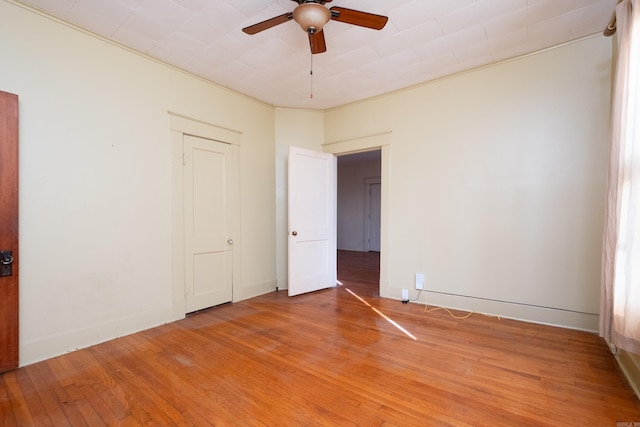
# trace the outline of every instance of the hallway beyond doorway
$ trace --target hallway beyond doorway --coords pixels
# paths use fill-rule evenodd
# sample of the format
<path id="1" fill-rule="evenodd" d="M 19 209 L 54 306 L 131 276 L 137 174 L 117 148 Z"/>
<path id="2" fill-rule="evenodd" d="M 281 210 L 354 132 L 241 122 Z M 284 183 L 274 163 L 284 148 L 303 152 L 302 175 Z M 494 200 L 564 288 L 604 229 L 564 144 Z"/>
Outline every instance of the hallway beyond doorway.
<path id="1" fill-rule="evenodd" d="M 338 279 L 343 285 L 348 286 L 362 296 L 369 297 L 379 297 L 380 267 L 380 252 L 361 252 L 357 251 L 337 250 L 337 275 Z"/>

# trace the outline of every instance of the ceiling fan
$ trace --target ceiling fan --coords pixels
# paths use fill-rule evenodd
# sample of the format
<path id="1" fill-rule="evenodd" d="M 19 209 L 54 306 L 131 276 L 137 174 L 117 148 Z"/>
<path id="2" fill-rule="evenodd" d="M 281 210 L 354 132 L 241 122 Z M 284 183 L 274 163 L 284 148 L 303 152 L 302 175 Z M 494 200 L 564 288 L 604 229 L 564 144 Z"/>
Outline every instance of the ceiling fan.
<path id="1" fill-rule="evenodd" d="M 304 31 L 308 33 L 311 52 L 313 54 L 322 53 L 326 51 L 326 44 L 323 31 L 323 27 L 329 20 L 333 20 L 363 27 L 380 30 L 387 24 L 388 17 L 360 11 L 334 6 L 329 9 L 323 6 L 333 0 L 291 0 L 299 4 L 293 11 L 266 20 L 242 29 L 243 32 L 252 35 L 293 19 L 297 22 Z"/>

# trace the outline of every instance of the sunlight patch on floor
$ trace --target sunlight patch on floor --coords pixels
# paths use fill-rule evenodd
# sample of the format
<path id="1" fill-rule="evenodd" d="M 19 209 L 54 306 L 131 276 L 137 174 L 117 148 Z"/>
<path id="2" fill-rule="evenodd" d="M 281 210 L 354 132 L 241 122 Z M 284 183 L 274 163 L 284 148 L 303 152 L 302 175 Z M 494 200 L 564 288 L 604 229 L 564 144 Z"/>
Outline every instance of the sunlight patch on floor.
<path id="1" fill-rule="evenodd" d="M 359 300 L 364 304 L 370 308 L 380 316 L 386 320 L 406 335 L 412 339 L 417 341 L 416 337 L 401 326 L 396 322 L 381 312 L 376 308 L 372 306 L 366 301 L 348 288 L 345 288 L 347 291 Z"/>

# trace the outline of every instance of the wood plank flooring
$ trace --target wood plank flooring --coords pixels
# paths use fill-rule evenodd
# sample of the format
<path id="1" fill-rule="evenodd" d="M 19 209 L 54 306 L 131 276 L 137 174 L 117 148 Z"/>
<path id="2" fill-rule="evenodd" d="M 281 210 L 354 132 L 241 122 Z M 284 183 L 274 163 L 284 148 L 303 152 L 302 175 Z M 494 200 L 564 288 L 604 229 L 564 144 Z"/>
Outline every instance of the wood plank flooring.
<path id="1" fill-rule="evenodd" d="M 343 286 L 290 298 L 282 291 L 196 313 L 183 320 L 107 342 L 0 375 L 0 426 L 140 426 L 314 426 L 318 425 L 407 426 L 616 426 L 618 422 L 640 422 L 640 402 L 636 399 L 604 342 L 595 334 L 476 315 L 458 321 L 442 310 L 426 314 L 422 306 L 377 297 L 377 254 L 339 252 L 339 275 Z M 375 311 L 384 314 L 415 336 L 415 341 Z M 365 304 L 347 290 L 360 295 Z"/>

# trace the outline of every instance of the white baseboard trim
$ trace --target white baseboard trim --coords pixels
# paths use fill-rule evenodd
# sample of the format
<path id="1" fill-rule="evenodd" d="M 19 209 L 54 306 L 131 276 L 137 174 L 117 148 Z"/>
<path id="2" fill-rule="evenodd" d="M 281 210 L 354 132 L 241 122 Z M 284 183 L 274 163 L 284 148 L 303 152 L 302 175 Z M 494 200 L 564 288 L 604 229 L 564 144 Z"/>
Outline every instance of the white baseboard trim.
<path id="1" fill-rule="evenodd" d="M 492 300 L 488 299 L 423 291 L 419 300 L 413 302 L 431 305 L 445 307 L 457 310 L 468 311 L 498 316 L 511 319 L 592 332 L 598 332 L 599 318 L 598 314 L 580 312 L 532 305 Z M 418 291 L 410 289 L 410 299 L 415 299 Z M 399 289 L 396 293 L 398 300 L 401 294 Z"/>
<path id="2" fill-rule="evenodd" d="M 19 366 L 25 366 L 80 349 L 85 348 L 117 338 L 181 319 L 185 317 L 183 300 L 173 301 L 170 307 L 142 312 L 114 320 L 47 336 L 41 339 L 36 339 L 20 343 L 20 361 Z M 241 299 L 243 300 L 271 292 L 276 289 L 276 280 L 243 287 L 241 293 Z"/>
<path id="3" fill-rule="evenodd" d="M 277 279 L 276 282 L 277 290 L 288 290 L 288 278 L 283 278 L 285 279 Z"/>
<path id="4" fill-rule="evenodd" d="M 20 367 L 25 366 L 80 349 L 85 348 L 117 338 L 167 323 L 173 322 L 173 307 L 141 312 L 111 321 L 97 324 L 54 335 L 50 335 L 43 338 L 20 343 Z"/>
<path id="5" fill-rule="evenodd" d="M 615 356 L 617 361 L 635 394 L 638 399 L 640 399 L 640 356 L 618 349 Z"/>
<path id="6" fill-rule="evenodd" d="M 271 281 L 250 285 L 243 287 L 241 291 L 241 300 L 245 300 L 251 298 L 265 294 L 276 290 L 276 286 L 277 284 L 276 280 L 271 280 Z"/>

